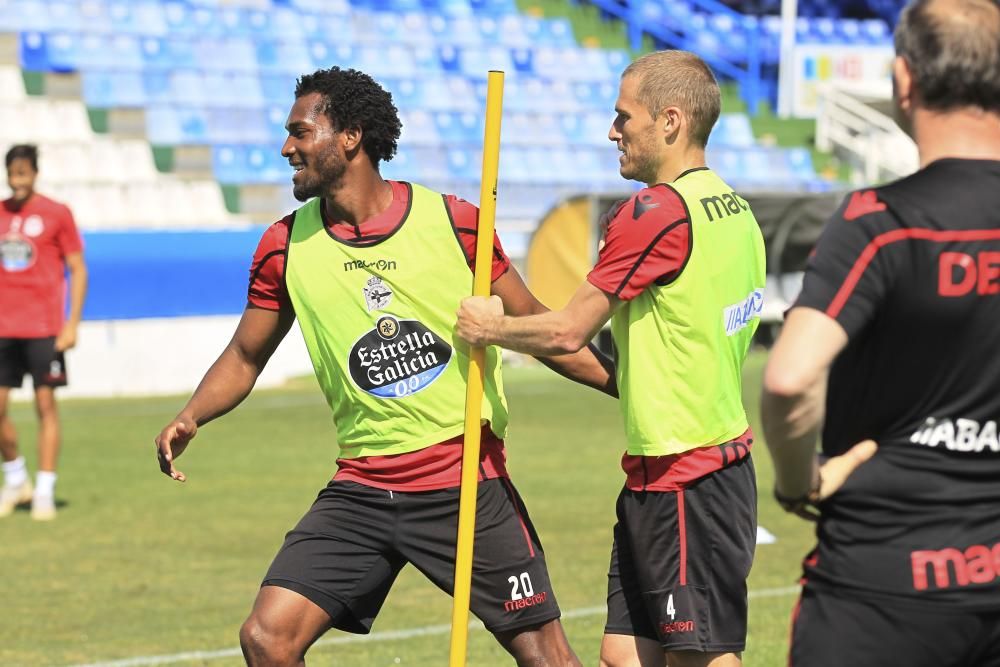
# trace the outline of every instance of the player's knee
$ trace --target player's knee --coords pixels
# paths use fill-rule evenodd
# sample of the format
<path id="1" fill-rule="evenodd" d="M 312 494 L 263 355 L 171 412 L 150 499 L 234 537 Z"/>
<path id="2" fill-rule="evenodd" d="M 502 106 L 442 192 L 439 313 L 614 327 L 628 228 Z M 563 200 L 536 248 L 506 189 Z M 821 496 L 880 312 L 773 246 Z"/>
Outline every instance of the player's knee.
<path id="1" fill-rule="evenodd" d="M 502 633 L 495 635 L 500 642 L 514 658 L 518 667 L 582 667 L 580 662 L 572 650 L 558 621 L 551 621 L 539 627 L 507 633 Z"/>
<path id="2" fill-rule="evenodd" d="M 304 651 L 302 647 L 297 646 L 292 636 L 278 632 L 271 628 L 257 616 L 252 614 L 242 625 L 240 631 L 240 645 L 247 663 L 252 667 L 287 665 L 297 664 L 302 658 Z"/>

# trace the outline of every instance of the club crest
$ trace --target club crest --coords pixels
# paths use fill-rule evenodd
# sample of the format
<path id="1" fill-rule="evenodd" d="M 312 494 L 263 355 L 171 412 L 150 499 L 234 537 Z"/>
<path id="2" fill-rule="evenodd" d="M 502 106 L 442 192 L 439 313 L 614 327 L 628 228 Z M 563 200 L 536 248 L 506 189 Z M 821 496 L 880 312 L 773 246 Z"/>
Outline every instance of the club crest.
<path id="1" fill-rule="evenodd" d="M 363 291 L 367 307 L 369 312 L 386 308 L 389 304 L 392 298 L 393 292 L 379 277 L 371 276 L 367 281 Z"/>

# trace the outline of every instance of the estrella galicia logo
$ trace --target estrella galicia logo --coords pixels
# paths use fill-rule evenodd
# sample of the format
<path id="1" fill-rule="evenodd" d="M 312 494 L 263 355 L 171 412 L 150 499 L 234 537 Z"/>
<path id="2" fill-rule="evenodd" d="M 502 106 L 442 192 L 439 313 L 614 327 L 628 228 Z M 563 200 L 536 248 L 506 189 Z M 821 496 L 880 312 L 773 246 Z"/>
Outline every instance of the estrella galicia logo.
<path id="1" fill-rule="evenodd" d="M 27 270 L 35 264 L 36 256 L 34 244 L 19 235 L 12 234 L 4 238 L 0 238 L 0 263 L 5 271 L 14 273 Z"/>
<path id="2" fill-rule="evenodd" d="M 382 398 L 401 398 L 423 390 L 435 381 L 447 367 L 453 353 L 451 346 L 420 322 L 415 320 L 398 320 L 389 315 L 378 318 L 374 328 L 360 337 L 351 349 L 348 366 L 351 378 L 358 387 L 372 395 Z"/>

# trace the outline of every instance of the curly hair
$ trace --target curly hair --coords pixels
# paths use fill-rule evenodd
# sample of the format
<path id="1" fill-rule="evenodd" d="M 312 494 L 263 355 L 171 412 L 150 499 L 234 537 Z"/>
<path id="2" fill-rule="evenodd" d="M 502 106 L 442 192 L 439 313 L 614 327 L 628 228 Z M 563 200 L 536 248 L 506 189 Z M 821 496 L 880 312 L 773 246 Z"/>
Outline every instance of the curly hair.
<path id="1" fill-rule="evenodd" d="M 328 69 L 320 69 L 311 74 L 302 75 L 296 82 L 295 99 L 318 92 L 324 100 L 320 109 L 329 119 L 337 131 L 356 127 L 362 130 L 362 148 L 376 167 L 380 161 L 390 161 L 395 154 L 401 130 L 401 123 L 390 93 L 384 89 L 367 74 L 353 69 L 343 69 L 335 66 Z"/>

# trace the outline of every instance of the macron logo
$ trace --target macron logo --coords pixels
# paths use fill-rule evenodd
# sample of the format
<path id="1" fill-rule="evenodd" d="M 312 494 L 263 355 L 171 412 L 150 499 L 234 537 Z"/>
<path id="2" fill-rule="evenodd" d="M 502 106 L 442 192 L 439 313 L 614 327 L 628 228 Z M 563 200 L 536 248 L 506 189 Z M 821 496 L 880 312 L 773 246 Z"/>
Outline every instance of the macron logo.
<path id="1" fill-rule="evenodd" d="M 764 302 L 762 287 L 750 293 L 747 298 L 739 303 L 728 306 L 723 311 L 723 321 L 727 336 L 731 336 L 743 329 L 755 318 L 759 318 Z"/>

